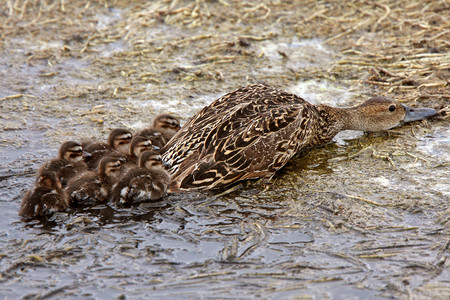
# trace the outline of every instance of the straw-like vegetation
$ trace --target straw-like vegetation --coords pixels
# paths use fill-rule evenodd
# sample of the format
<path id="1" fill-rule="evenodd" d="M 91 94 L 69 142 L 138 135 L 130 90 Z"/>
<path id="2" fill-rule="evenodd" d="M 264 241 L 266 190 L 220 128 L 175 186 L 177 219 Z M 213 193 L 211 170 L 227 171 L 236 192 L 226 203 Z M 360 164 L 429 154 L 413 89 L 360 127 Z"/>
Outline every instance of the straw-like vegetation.
<path id="1" fill-rule="evenodd" d="M 449 101 L 450 35 L 449 4 L 445 1 L 420 2 L 415 0 L 405 1 L 360 2 L 296 1 L 144 1 L 127 5 L 127 1 L 46 1 L 10 0 L 2 5 L 3 16 L 0 21 L 1 39 L 6 51 L 11 44 L 19 43 L 17 37 L 27 40 L 36 40 L 40 46 L 27 53 L 26 63 L 33 64 L 45 61 L 49 67 L 39 75 L 43 77 L 57 77 L 58 71 L 50 68 L 61 61 L 72 58 L 81 59 L 93 63 L 98 74 L 78 74 L 86 79 L 103 78 L 99 96 L 121 98 L 130 96 L 144 98 L 153 97 L 169 84 L 171 89 L 183 82 L 201 81 L 203 90 L 216 90 L 216 80 L 222 88 L 246 84 L 241 78 L 279 83 L 310 79 L 324 79 L 344 83 L 351 88 L 371 93 L 392 95 L 405 102 L 439 106 L 446 106 Z M 324 40 L 324 44 L 337 50 L 340 56 L 330 65 L 290 68 L 281 72 L 266 72 L 255 77 L 250 71 L 243 75 L 242 70 L 257 71 L 268 64 L 260 45 L 265 41 L 288 41 L 295 37 L 301 39 L 319 38 Z M 92 88 L 85 91 L 77 89 L 77 94 L 61 91 L 59 97 L 85 95 L 92 92 Z M 121 17 L 104 16 L 106 9 L 120 9 Z M 280 56 L 289 61 L 289 54 L 280 52 Z M 3 100 L 19 95 L 6 95 Z M 148 84 L 156 87 L 149 91 Z"/>

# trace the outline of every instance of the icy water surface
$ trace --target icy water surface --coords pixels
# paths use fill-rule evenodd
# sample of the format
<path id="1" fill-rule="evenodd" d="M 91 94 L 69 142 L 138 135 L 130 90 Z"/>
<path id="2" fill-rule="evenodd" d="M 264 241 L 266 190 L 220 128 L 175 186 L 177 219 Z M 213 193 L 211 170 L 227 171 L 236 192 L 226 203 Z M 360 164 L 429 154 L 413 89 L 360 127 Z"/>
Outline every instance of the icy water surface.
<path id="1" fill-rule="evenodd" d="M 32 97 L 20 97 L 2 100 L 0 123 L 0 202 L 2 213 L 0 221 L 0 294 L 3 298 L 130 299 L 167 297 L 171 299 L 226 298 L 239 299 L 258 298 L 269 299 L 296 298 L 319 299 L 380 299 L 407 298 L 411 295 L 440 298 L 447 293 L 450 280 L 447 258 L 449 245 L 448 222 L 450 143 L 448 121 L 429 121 L 430 128 L 422 124 L 411 124 L 385 134 L 367 135 L 347 131 L 337 136 L 334 143 L 299 154 L 269 182 L 244 183 L 239 190 L 223 195 L 208 193 L 190 193 L 165 196 L 163 201 L 126 208 L 103 205 L 56 214 L 47 220 L 22 222 L 17 215 L 22 195 L 33 185 L 36 169 L 46 160 L 55 156 L 61 141 L 86 137 L 105 138 L 110 128 L 120 126 L 138 128 L 148 124 L 149 115 L 159 112 L 171 112 L 186 122 L 192 114 L 229 90 L 198 94 L 196 89 L 172 91 L 171 98 L 165 100 L 126 98 L 96 99 L 94 95 L 102 93 L 101 86 L 87 95 L 76 93 L 76 86 L 95 82 L 106 84 L 89 72 L 89 60 L 72 59 L 56 65 L 57 71 L 66 79 L 48 77 L 48 65 L 21 65 L 19 75 L 28 78 L 21 90 L 5 89 L 1 97 L 21 92 L 36 95 L 40 102 Z M 253 74 L 257 78 L 268 72 L 282 72 L 289 66 L 296 68 L 331 64 L 336 54 L 319 39 L 300 41 L 295 38 L 289 41 L 265 41 L 258 46 L 270 63 Z M 315 103 L 343 106 L 353 103 L 356 94 L 344 85 L 324 79 L 303 81 L 283 88 Z M 120 40 L 99 48 L 105 57 L 110 57 L 126 48 L 126 41 Z M 98 27 L 103 28 L 120 20 L 120 11 L 112 10 L 110 16 L 99 16 Z M 58 101 L 47 101 L 45 95 L 66 85 L 71 88 Z M 195 65 L 179 57 L 174 59 L 188 68 Z M 244 73 L 235 84 L 236 88 L 246 82 Z M 4 77 L 10 69 L 2 68 Z"/>

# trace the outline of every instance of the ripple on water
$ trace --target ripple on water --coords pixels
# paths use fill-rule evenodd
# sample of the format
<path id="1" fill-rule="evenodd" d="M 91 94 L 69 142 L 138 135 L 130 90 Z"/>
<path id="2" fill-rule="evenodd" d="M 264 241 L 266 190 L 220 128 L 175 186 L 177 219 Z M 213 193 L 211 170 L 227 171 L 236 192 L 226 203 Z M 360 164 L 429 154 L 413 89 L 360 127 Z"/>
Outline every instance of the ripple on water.
<path id="1" fill-rule="evenodd" d="M 418 144 L 416 150 L 417 150 L 425 154 L 436 158 L 445 162 L 450 162 L 450 128 L 443 126 L 434 126 L 431 132 L 423 137 Z"/>

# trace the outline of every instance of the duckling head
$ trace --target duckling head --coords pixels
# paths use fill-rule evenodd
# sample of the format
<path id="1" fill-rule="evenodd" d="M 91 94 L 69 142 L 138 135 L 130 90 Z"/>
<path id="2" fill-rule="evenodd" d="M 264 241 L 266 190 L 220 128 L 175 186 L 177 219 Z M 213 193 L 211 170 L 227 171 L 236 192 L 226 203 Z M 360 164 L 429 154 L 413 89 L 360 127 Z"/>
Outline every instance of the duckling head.
<path id="1" fill-rule="evenodd" d="M 142 152 L 140 156 L 139 157 L 138 165 L 142 168 L 152 169 L 163 168 L 167 165 L 162 159 L 161 155 L 158 152 L 150 150 L 145 150 L 147 151 Z"/>
<path id="2" fill-rule="evenodd" d="M 67 141 L 62 144 L 59 150 L 59 158 L 62 159 L 75 163 L 82 160 L 83 158 L 83 149 L 80 143 L 73 141 Z"/>
<path id="3" fill-rule="evenodd" d="M 385 131 L 403 124 L 403 123 L 421 120 L 436 115 L 437 111 L 430 108 L 411 108 L 392 99 L 383 97 L 376 97 L 366 101 L 361 105 L 345 110 L 348 114 L 345 123 L 345 129 L 358 130 L 369 132 Z"/>
<path id="4" fill-rule="evenodd" d="M 46 171 L 41 174 L 36 180 L 36 185 L 41 187 L 45 187 L 51 189 L 61 189 L 62 187 L 61 183 L 55 171 Z"/>
<path id="5" fill-rule="evenodd" d="M 120 153 L 124 155 L 128 154 L 129 146 L 132 139 L 132 133 L 127 129 L 119 128 L 111 131 L 108 137 L 108 144 L 115 149 Z"/>
<path id="6" fill-rule="evenodd" d="M 153 151 L 159 150 L 159 147 L 153 145 L 151 140 L 145 137 L 139 136 L 135 136 L 132 140 L 129 147 L 129 155 L 136 157 L 136 158 L 140 156 L 143 151 L 148 150 L 155 150 Z"/>
<path id="7" fill-rule="evenodd" d="M 175 117 L 168 114 L 161 114 L 157 116 L 156 116 L 153 121 L 153 128 L 157 129 L 158 130 L 162 129 L 169 130 L 176 132 L 181 128 L 180 123 L 180 121 L 176 118 Z"/>
<path id="8" fill-rule="evenodd" d="M 120 174 L 121 166 L 121 159 L 113 156 L 108 156 L 103 158 L 102 158 L 99 164 L 99 168 L 98 171 L 101 178 L 109 178 L 109 180 L 114 181 L 115 181 L 119 178 Z"/>

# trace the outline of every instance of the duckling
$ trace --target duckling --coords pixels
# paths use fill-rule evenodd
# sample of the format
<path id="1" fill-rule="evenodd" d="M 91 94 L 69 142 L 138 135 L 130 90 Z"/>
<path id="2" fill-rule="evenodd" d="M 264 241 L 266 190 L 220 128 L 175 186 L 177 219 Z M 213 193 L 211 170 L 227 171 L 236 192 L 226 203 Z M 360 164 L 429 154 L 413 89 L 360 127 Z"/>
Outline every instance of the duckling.
<path id="1" fill-rule="evenodd" d="M 163 140 L 164 144 L 168 142 L 176 133 L 181 127 L 178 119 L 171 115 L 167 114 L 160 114 L 155 117 L 152 122 L 151 126 L 140 131 L 137 135 L 144 136 L 150 138 L 157 132 L 161 133 Z"/>
<path id="2" fill-rule="evenodd" d="M 48 161 L 41 166 L 38 172 L 38 176 L 40 176 L 44 173 L 50 171 L 55 171 L 63 187 L 65 187 L 70 179 L 81 172 L 87 170 L 87 166 L 83 160 L 83 149 L 80 143 L 73 141 L 66 141 L 60 146 L 58 158 Z"/>
<path id="3" fill-rule="evenodd" d="M 141 153 L 138 162 L 138 166 L 131 168 L 129 168 L 120 180 L 114 187 L 111 193 L 111 201 L 122 204 L 129 204 L 143 201 L 156 200 L 163 197 L 167 189 L 170 182 L 170 175 L 164 168 L 164 164 L 159 153 L 151 150 L 148 150 Z"/>
<path id="4" fill-rule="evenodd" d="M 135 136 L 132 140 L 130 144 L 128 153 L 125 157 L 126 162 L 132 164 L 137 165 L 138 158 L 144 150 L 159 150 L 160 148 L 156 146 L 154 146 L 151 140 L 145 137 L 139 136 Z"/>
<path id="5" fill-rule="evenodd" d="M 104 157 L 116 151 L 120 154 L 124 155 L 128 155 L 129 146 L 133 135 L 128 129 L 118 128 L 111 131 L 108 137 L 107 143 L 99 142 L 89 143 L 91 142 L 85 142 L 84 151 L 84 160 L 88 166 L 89 170 L 93 170 L 97 169 L 99 161 Z"/>
<path id="6" fill-rule="evenodd" d="M 161 150 L 163 159 L 170 164 L 169 171 L 173 179 L 167 192 L 179 192 L 197 190 L 208 190 L 227 186 L 241 180 L 254 179 L 272 175 L 281 168 L 297 153 L 305 148 L 323 145 L 331 141 L 336 134 L 343 130 L 359 130 L 369 132 L 384 131 L 404 123 L 430 117 L 438 113 L 433 109 L 410 108 L 394 100 L 381 97 L 375 97 L 358 106 L 350 108 L 335 108 L 324 105 L 314 105 L 293 94 L 278 90 L 263 84 L 256 84 L 238 89 L 223 96 L 202 109 L 186 124 L 178 132 Z"/>
<path id="7" fill-rule="evenodd" d="M 43 171 L 37 179 L 34 189 L 29 191 L 25 194 L 20 207 L 19 214 L 22 218 L 29 219 L 45 216 L 53 213 L 57 211 L 63 211 L 68 208 L 68 199 L 67 195 L 62 188 L 61 182 L 59 180 L 57 173 L 53 171 Z"/>
<path id="8" fill-rule="evenodd" d="M 66 191 L 69 198 L 69 205 L 73 207 L 79 204 L 92 204 L 104 202 L 108 200 L 112 186 L 117 182 L 120 173 L 121 161 L 118 157 L 106 156 L 100 160 L 98 172 L 91 171 L 87 171 L 69 181 Z"/>
<path id="9" fill-rule="evenodd" d="M 158 131 L 156 129 L 150 128 L 147 128 L 143 129 L 136 134 L 136 136 L 141 136 L 150 139 L 153 145 L 158 147 L 161 149 L 167 142 L 166 138 Z"/>

